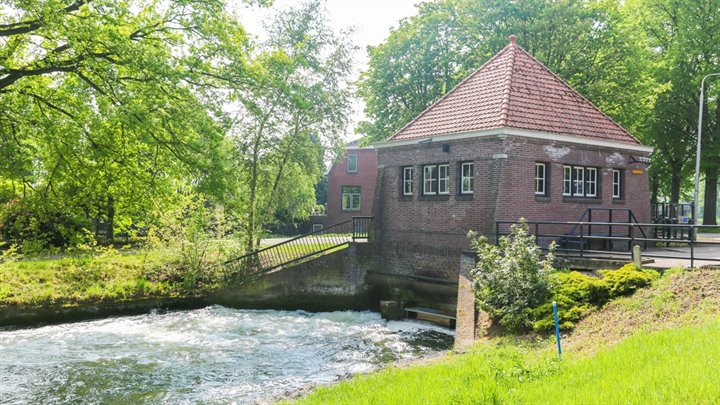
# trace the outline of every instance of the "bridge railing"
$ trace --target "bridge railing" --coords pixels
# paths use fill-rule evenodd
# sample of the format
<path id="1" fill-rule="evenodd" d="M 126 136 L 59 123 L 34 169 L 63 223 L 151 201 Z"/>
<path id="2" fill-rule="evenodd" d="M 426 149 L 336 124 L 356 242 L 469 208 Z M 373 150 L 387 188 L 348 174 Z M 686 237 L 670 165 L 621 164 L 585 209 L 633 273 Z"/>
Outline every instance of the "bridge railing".
<path id="1" fill-rule="evenodd" d="M 631 258 L 634 244 L 643 244 L 646 248 L 642 255 L 649 258 L 686 259 L 690 261 L 690 267 L 694 267 L 696 261 L 720 262 L 720 239 L 713 238 L 701 240 L 695 236 L 703 232 L 718 232 L 720 225 L 671 224 L 600 222 L 550 221 L 526 221 L 530 234 L 534 235 L 536 244 L 546 251 L 551 241 L 560 242 L 555 252 L 557 256 L 573 257 L 592 257 L 597 258 L 621 256 Z M 511 226 L 519 221 L 496 221 L 496 243 L 501 236 L 509 235 Z M 662 238 L 652 237 L 658 233 L 661 227 L 666 236 Z M 676 249 L 658 249 L 664 246 Z"/>
<path id="2" fill-rule="evenodd" d="M 343 247 L 359 239 L 370 239 L 372 234 L 372 217 L 354 217 L 354 218 L 343 221 L 306 234 L 291 238 L 280 243 L 265 247 L 255 251 L 224 262 L 228 274 L 233 275 L 245 273 L 261 274 L 290 264 L 312 259 L 329 251 Z"/>

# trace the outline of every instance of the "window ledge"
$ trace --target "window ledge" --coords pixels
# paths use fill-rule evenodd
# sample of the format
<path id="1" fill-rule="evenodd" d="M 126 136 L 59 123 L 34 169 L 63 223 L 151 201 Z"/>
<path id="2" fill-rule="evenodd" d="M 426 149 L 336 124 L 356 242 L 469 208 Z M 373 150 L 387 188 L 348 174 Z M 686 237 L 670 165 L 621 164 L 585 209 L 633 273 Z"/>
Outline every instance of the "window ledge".
<path id="1" fill-rule="evenodd" d="M 552 199 L 548 196 L 542 195 L 535 195 L 535 201 L 538 202 L 550 202 L 551 200 Z"/>
<path id="2" fill-rule="evenodd" d="M 473 199 L 473 194 L 460 194 L 455 197 L 456 201 L 472 201 Z"/>
<path id="3" fill-rule="evenodd" d="M 623 199 L 613 198 L 612 201 L 613 204 L 625 204 L 625 199 Z"/>
<path id="4" fill-rule="evenodd" d="M 357 213 L 362 211 L 359 209 L 341 209 L 342 212 L 348 212 Z"/>
<path id="5" fill-rule="evenodd" d="M 564 196 L 563 198 L 563 202 L 575 203 L 594 204 L 601 204 L 602 202 L 602 198 L 596 197 L 572 197 Z"/>
<path id="6" fill-rule="evenodd" d="M 449 199 L 449 195 L 422 195 L 419 199 L 422 201 L 448 201 Z"/>
<path id="7" fill-rule="evenodd" d="M 413 195 L 400 195 L 398 199 L 400 201 L 412 201 L 413 199 Z"/>

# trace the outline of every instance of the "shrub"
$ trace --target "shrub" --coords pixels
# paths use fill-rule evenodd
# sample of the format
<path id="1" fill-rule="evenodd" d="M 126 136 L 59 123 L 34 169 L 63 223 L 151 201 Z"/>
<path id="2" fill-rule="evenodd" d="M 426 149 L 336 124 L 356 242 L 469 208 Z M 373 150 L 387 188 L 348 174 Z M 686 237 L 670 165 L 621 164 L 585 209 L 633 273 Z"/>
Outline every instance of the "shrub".
<path id="1" fill-rule="evenodd" d="M 500 238 L 499 246 L 492 245 L 483 235 L 479 237 L 472 231 L 467 234 L 478 257 L 477 267 L 470 272 L 473 279 L 473 289 L 480 307 L 494 317 L 510 331 L 517 332 L 525 330 L 531 326 L 531 309 L 547 301 L 550 295 L 550 281 L 548 277 L 552 270 L 554 243 L 550 248 L 550 252 L 544 259 L 540 248 L 536 245 L 532 236 L 528 234 L 527 224 L 522 218 L 520 223 L 512 226 L 510 236 Z"/>
<path id="2" fill-rule="evenodd" d="M 610 299 L 629 294 L 640 288 L 650 284 L 660 276 L 656 271 L 639 269 L 633 264 L 628 264 L 617 270 L 602 270 L 598 271 L 602 279 L 574 271 L 558 273 L 551 275 L 552 295 L 550 300 L 533 309 L 531 315 L 535 321 L 532 328 L 537 331 L 548 331 L 554 327 L 554 321 L 552 307 L 552 301 L 557 301 L 559 322 L 561 328 L 567 330 L 574 328 L 575 323 L 605 303 Z"/>
<path id="3" fill-rule="evenodd" d="M 603 278 L 603 280 L 607 286 L 608 291 L 611 298 L 632 293 L 636 290 L 650 284 L 659 277 L 659 273 L 653 270 L 642 270 L 637 268 L 634 264 L 630 263 L 616 270 L 601 270 L 598 272 Z"/>

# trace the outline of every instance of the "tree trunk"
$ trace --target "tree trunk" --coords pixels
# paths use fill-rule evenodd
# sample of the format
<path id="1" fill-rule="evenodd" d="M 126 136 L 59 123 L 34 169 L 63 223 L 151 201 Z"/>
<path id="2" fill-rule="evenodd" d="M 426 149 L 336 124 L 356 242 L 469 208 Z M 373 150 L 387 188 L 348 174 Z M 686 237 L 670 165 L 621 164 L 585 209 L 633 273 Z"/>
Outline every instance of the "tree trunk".
<path id="1" fill-rule="evenodd" d="M 679 203 L 681 184 L 681 177 L 679 171 L 674 171 L 671 177 L 671 181 L 670 200 L 671 203 L 675 204 Z"/>
<path id="2" fill-rule="evenodd" d="M 706 172 L 704 206 L 703 215 L 703 225 L 717 225 L 717 211 L 718 197 L 717 193 L 718 177 L 718 168 L 714 168 L 706 170 Z"/>
<path id="3" fill-rule="evenodd" d="M 114 222 L 115 210 L 114 199 L 112 195 L 108 195 L 108 204 L 107 208 L 108 224 L 106 232 L 106 237 L 111 244 L 114 240 Z"/>
<path id="4" fill-rule="evenodd" d="M 658 203 L 659 183 L 659 180 L 657 175 L 653 175 L 650 182 L 651 192 L 651 203 L 656 204 Z"/>

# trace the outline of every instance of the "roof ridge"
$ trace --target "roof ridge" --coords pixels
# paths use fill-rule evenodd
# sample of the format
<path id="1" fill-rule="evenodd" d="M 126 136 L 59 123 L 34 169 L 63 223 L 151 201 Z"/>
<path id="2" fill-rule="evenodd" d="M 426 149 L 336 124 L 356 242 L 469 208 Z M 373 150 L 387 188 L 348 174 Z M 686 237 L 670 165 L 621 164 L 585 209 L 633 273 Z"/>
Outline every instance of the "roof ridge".
<path id="1" fill-rule="evenodd" d="M 642 144 L 642 142 L 628 131 L 622 126 L 596 106 L 589 100 L 546 66 L 540 61 L 524 49 L 518 45 L 516 45 L 522 52 L 530 58 L 541 66 L 544 70 L 562 83 L 566 87 L 572 91 L 572 93 L 579 97 L 586 102 L 595 110 L 601 114 L 627 135 L 634 140 L 639 144 Z M 514 54 L 513 56 L 513 66 L 514 64 Z"/>
<path id="2" fill-rule="evenodd" d="M 463 84 L 475 76 L 488 65 L 511 48 L 513 44 L 509 44 L 494 55 L 473 72 L 467 76 L 457 84 L 449 91 L 444 94 L 414 118 L 402 127 L 393 133 L 387 140 L 391 140 L 406 128 L 426 114 L 431 109 L 437 104 L 446 98 L 458 89 Z M 513 56 L 513 64 L 514 62 L 514 54 Z"/>
<path id="3" fill-rule="evenodd" d="M 500 126 L 503 127 L 507 126 L 510 96 L 511 91 L 512 87 L 512 83 L 515 60 L 515 47 L 517 46 L 513 40 L 508 46 L 511 50 L 510 59 L 507 69 L 505 80 L 503 84 L 504 89 L 503 92 L 503 97 L 500 109 Z"/>

